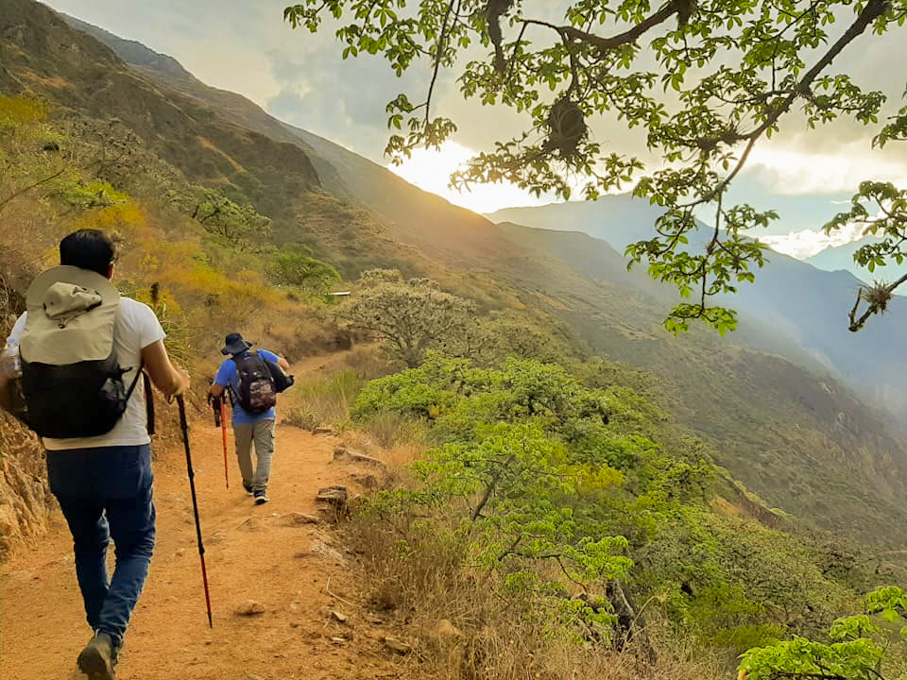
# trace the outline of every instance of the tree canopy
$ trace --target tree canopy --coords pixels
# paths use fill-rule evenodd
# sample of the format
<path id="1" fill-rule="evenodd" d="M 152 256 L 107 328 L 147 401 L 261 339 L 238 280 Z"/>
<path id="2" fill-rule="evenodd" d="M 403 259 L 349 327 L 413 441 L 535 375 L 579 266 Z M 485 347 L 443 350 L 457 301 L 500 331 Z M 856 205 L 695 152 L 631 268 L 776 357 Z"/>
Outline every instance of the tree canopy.
<path id="1" fill-rule="evenodd" d="M 842 118 L 873 127 L 875 147 L 907 139 L 907 106 L 886 116 L 889 93 L 866 89 L 849 74 L 834 69 L 835 58 L 889 31 L 902 31 L 907 15 L 907 0 L 670 0 L 658 6 L 647 0 L 420 0 L 306 0 L 285 9 L 285 20 L 315 33 L 326 19 L 335 23 L 344 58 L 367 54 L 383 56 L 398 76 L 417 66 L 428 65 L 424 95 L 399 94 L 386 106 L 391 135 L 386 152 L 398 162 L 418 146 L 438 147 L 458 130 L 453 119 L 435 113 L 434 99 L 440 71 L 453 71 L 464 97 L 507 107 L 528 117 L 524 130 L 476 156 L 450 179 L 454 186 L 506 180 L 538 194 L 554 192 L 566 200 L 578 187 L 586 199 L 629 186 L 640 197 L 665 208 L 652 237 L 628 247 L 631 262 L 644 263 L 654 278 L 676 285 L 685 301 L 674 308 L 665 325 L 676 332 L 698 318 L 722 332 L 736 326 L 735 312 L 712 304 L 715 296 L 736 291 L 765 261 L 764 246 L 748 235 L 752 229 L 766 226 L 779 215 L 744 204 L 731 206 L 728 191 L 758 143 L 777 133 L 784 117 L 800 117 L 810 131 Z M 907 206 L 902 192 L 891 184 L 861 185 L 852 209 L 825 225 L 831 231 L 849 222 L 862 223 L 882 241 L 858 251 L 857 262 L 873 267 L 903 260 L 907 238 Z M 616 154 L 590 134 L 590 125 L 603 118 L 645 131 L 645 148 L 636 156 Z M 871 314 L 882 312 L 902 278 L 861 290 L 851 316 L 850 330 L 859 330 Z M 878 200 L 877 217 L 863 205 Z M 708 214 L 708 226 L 696 218 Z"/>
<path id="2" fill-rule="evenodd" d="M 359 281 L 354 299 L 342 312 L 342 317 L 356 331 L 370 334 L 382 341 L 389 355 L 409 368 L 415 368 L 421 364 L 427 351 L 434 349 L 445 349 L 455 355 L 470 355 L 470 340 L 475 340 L 476 330 L 475 318 L 477 313 L 474 303 L 440 290 L 437 284 L 427 279 L 405 279 L 398 270 L 378 270 L 365 271 Z M 454 344 L 463 346 L 454 349 Z"/>

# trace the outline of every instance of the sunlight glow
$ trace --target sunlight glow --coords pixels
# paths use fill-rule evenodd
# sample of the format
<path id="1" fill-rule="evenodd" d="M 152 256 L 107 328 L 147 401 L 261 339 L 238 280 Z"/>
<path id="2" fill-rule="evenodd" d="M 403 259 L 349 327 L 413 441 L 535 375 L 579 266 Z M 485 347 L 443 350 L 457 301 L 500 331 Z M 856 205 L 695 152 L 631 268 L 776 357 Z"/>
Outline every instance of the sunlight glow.
<path id="1" fill-rule="evenodd" d="M 503 183 L 473 186 L 470 190 L 459 191 L 449 187 L 449 176 L 473 156 L 476 152 L 455 142 L 448 141 L 443 144 L 440 151 L 421 149 L 414 150 L 410 159 L 398 166 L 388 165 L 389 169 L 400 177 L 423 190 L 436 194 L 452 203 L 479 213 L 489 213 L 504 208 L 520 206 L 539 206 L 551 201 L 549 199 L 539 198 L 509 183 Z"/>

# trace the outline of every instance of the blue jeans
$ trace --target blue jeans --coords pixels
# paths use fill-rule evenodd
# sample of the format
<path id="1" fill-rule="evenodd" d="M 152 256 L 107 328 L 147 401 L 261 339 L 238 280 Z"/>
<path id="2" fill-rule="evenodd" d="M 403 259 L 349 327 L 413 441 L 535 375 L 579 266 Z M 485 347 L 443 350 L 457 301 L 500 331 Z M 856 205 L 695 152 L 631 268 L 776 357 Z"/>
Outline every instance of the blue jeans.
<path id="1" fill-rule="evenodd" d="M 50 487 L 59 503 L 73 536 L 76 572 L 83 598 L 88 623 L 94 631 L 109 634 L 117 646 L 121 644 L 134 608 L 144 586 L 155 541 L 155 510 L 153 501 L 150 445 L 47 451 L 47 464 Z M 108 578 L 106 551 L 111 537 L 115 542 L 116 564 L 112 580 Z"/>

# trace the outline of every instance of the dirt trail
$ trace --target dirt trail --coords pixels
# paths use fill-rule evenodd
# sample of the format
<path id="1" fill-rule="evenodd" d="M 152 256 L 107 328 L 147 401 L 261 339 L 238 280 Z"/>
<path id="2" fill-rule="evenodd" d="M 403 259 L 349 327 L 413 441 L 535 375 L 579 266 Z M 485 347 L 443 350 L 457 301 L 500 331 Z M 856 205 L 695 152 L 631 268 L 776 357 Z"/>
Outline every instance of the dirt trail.
<path id="1" fill-rule="evenodd" d="M 293 523 L 291 513 L 316 514 L 314 498 L 318 487 L 349 483 L 350 467 L 330 463 L 336 439 L 285 426 L 279 428 L 268 504 L 256 507 L 241 488 L 230 435 L 230 490 L 225 489 L 220 429 L 199 422 L 192 431 L 193 454 L 214 617 L 213 631 L 207 625 L 183 448 L 165 450 L 155 463 L 158 540 L 147 584 L 133 619 L 118 670 L 118 680 L 308 680 L 406 677 L 409 673 L 385 651 L 382 640 L 386 633 L 360 608 L 341 601 L 357 602 L 357 585 L 345 562 L 342 546 L 334 545 L 331 533 L 325 526 Z M 74 571 L 70 539 L 61 515 L 57 517 L 51 533 L 28 551 L 23 551 L 0 570 L 0 677 L 4 680 L 76 680 L 84 677 L 75 669 L 75 658 L 89 636 Z M 254 617 L 236 616 L 233 609 L 249 598 L 263 604 L 266 612 Z M 346 624 L 332 619 L 332 609 L 350 617 Z"/>

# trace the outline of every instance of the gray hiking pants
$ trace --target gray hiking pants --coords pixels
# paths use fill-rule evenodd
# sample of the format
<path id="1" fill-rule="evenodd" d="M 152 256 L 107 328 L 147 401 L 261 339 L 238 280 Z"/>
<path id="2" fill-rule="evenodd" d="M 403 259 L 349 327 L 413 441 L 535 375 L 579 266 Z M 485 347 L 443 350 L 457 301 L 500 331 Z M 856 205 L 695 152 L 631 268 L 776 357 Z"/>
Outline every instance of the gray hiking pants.
<path id="1" fill-rule="evenodd" d="M 233 424 L 236 452 L 243 481 L 252 486 L 254 491 L 265 491 L 269 480 L 272 457 L 275 449 L 276 433 L 276 420 L 271 419 L 259 421 L 253 424 Z M 253 467 L 251 452 L 253 440 L 258 464 Z"/>

